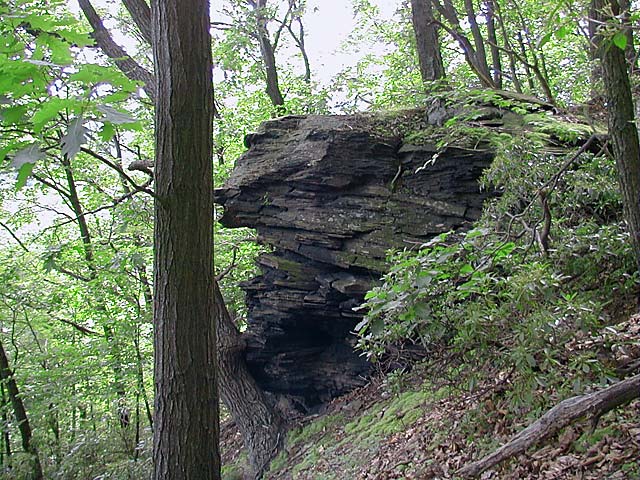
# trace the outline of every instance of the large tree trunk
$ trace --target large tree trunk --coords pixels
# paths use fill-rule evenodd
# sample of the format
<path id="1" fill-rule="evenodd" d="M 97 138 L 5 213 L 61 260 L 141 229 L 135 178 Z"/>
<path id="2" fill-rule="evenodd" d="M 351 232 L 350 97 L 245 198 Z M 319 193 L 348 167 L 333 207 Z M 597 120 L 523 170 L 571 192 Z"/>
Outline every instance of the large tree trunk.
<path id="1" fill-rule="evenodd" d="M 618 173 L 620 187 L 623 200 L 625 216 L 638 266 L 640 269 L 640 147 L 637 128 L 635 124 L 634 106 L 626 60 L 624 51 L 596 34 L 594 40 L 596 47 L 595 52 L 601 61 L 604 85 L 608 108 L 609 130 Z M 591 24 L 600 25 L 610 20 L 605 12 L 610 11 L 616 16 L 620 14 L 617 1 L 599 0 L 591 0 Z"/>
<path id="2" fill-rule="evenodd" d="M 418 57 L 421 76 L 423 82 L 429 82 L 443 78 L 445 74 L 441 53 L 438 35 L 438 28 L 433 13 L 433 7 L 430 0 L 411 0 L 412 20 L 413 28 L 416 39 L 416 46 Z"/>
<path id="3" fill-rule="evenodd" d="M 217 283 L 214 286 L 219 347 L 219 372 L 221 384 L 221 397 L 230 411 L 242 435 L 252 468 L 257 479 L 261 476 L 271 460 L 282 445 L 284 438 L 284 423 L 278 412 L 272 408 L 263 392 L 248 371 L 244 358 L 245 345 L 229 314 Z"/>
<path id="4" fill-rule="evenodd" d="M 214 317 L 213 229 L 212 218 L 213 187 L 212 176 L 212 150 L 213 95 L 209 3 L 205 0 L 167 0 L 152 2 L 153 52 L 157 83 L 156 112 L 155 211 L 154 340 L 155 390 L 154 447 L 154 476 L 155 480 L 220 479 L 220 472 L 216 340 Z"/>
<path id="5" fill-rule="evenodd" d="M 0 379 L 6 387 L 10 399 L 21 436 L 23 450 L 32 456 L 33 466 L 31 479 L 36 480 L 41 480 L 44 478 L 42 468 L 36 447 L 32 443 L 32 432 L 25 408 L 6 355 L 2 342 L 0 340 Z"/>
<path id="6" fill-rule="evenodd" d="M 631 19 L 631 8 L 632 10 L 631 0 L 619 0 L 618 3 L 621 14 L 620 16 L 624 30 L 624 33 L 627 39 L 627 44 L 625 50 L 625 55 L 629 72 L 632 75 L 637 73 L 637 54 L 634 43 L 633 25 Z"/>
<path id="7" fill-rule="evenodd" d="M 244 342 L 229 316 L 220 292 L 215 284 L 215 311 L 210 318 L 218 321 L 220 355 L 220 375 L 223 380 L 221 391 L 222 397 L 239 427 L 253 467 L 260 475 L 281 444 L 283 439 L 284 422 L 281 417 L 270 405 L 264 393 L 247 370 L 243 356 Z M 278 83 L 275 57 L 265 24 L 263 33 L 268 36 L 263 38 L 265 63 L 268 76 L 269 94 L 273 104 L 277 106 L 285 104 Z M 125 4 L 142 32 L 149 30 L 146 20 L 146 15 L 143 0 L 125 0 Z M 93 26 L 101 31 L 100 39 L 105 37 L 105 31 L 101 20 L 95 13 L 88 0 L 82 0 L 83 10 Z M 208 177 L 202 169 L 185 162 L 182 166 L 186 172 L 198 172 L 193 176 L 203 180 Z M 166 171 L 170 166 L 156 164 L 157 180 L 157 193 L 161 194 L 160 171 L 163 166 Z M 109 48 L 109 42 L 99 42 L 99 46 L 104 50 L 107 55 L 114 55 Z M 203 225 L 185 221 L 187 227 L 185 233 L 194 225 Z M 185 126 L 181 133 L 187 134 L 191 129 L 197 127 Z M 156 77 L 151 77 L 152 91 L 155 92 Z M 190 92 L 192 88 L 188 85 L 182 89 L 180 93 Z M 260 0 L 260 7 L 264 8 L 267 2 Z M 184 159 L 192 160 L 191 156 L 187 154 Z M 203 99 L 200 105 L 209 105 Z M 192 130 L 201 134 L 203 130 Z M 133 9 L 141 15 L 134 15 Z M 201 208 L 200 214 L 206 210 Z M 162 73 L 170 74 L 168 70 Z M 147 80 L 141 77 L 137 80 Z M 179 215 L 177 220 L 183 220 Z M 159 135 L 168 135 L 164 132 Z M 164 61 L 169 62 L 165 57 Z"/>

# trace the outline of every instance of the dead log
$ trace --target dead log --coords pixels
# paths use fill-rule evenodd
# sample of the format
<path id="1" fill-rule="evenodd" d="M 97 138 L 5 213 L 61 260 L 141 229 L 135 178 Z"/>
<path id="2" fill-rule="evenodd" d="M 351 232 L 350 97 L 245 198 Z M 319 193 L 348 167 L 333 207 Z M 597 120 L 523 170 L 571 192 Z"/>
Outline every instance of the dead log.
<path id="1" fill-rule="evenodd" d="M 486 470 L 509 458 L 522 453 L 531 446 L 556 433 L 574 421 L 583 417 L 590 417 L 596 419 L 614 408 L 628 403 L 640 396 L 640 374 L 601 390 L 588 394 L 571 397 L 561 402 L 550 410 L 528 427 L 519 433 L 507 443 L 482 459 L 467 465 L 458 471 L 459 475 L 468 478 L 476 477 Z"/>

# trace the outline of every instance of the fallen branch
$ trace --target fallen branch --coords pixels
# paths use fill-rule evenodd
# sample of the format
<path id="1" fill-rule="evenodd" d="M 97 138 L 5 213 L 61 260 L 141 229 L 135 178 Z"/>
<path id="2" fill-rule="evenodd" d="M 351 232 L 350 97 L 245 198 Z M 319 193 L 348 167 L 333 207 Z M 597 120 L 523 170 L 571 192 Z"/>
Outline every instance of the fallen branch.
<path id="1" fill-rule="evenodd" d="M 550 410 L 504 445 L 492 453 L 477 461 L 469 464 L 458 471 L 459 475 L 469 478 L 478 476 L 483 472 L 509 458 L 522 453 L 531 446 L 548 437 L 555 434 L 563 428 L 578 419 L 587 416 L 596 419 L 614 408 L 626 404 L 640 396 L 640 374 L 601 390 L 590 394 L 572 397 L 561 402 Z"/>

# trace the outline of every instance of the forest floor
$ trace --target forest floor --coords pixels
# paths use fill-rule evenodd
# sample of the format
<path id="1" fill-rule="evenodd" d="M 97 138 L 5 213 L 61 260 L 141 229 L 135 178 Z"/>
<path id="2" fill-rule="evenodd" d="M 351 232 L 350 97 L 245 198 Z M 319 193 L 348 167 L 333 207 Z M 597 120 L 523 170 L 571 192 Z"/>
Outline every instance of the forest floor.
<path id="1" fill-rule="evenodd" d="M 435 373 L 432 361 L 417 364 L 407 373 L 396 372 L 375 378 L 366 386 L 334 400 L 322 414 L 303 418 L 289 431 L 285 448 L 273 462 L 265 478 L 273 480 L 428 479 L 457 479 L 456 471 L 466 464 L 491 452 L 562 399 L 553 386 L 541 386 L 527 399 L 516 400 L 511 385 L 513 372 L 493 371 L 490 365 L 481 366 L 483 381 L 478 382 L 472 391 L 455 381 L 455 375 Z M 482 474 L 481 479 L 519 479 L 563 480 L 640 479 L 640 400 L 602 416 L 597 423 L 585 420 L 579 421 L 526 452 Z M 637 373 L 640 356 L 640 316 L 634 316 L 596 337 L 585 335 L 564 347 L 568 349 L 589 349 L 601 357 L 605 355 L 611 366 L 632 365 Z M 231 422 L 223 426 L 223 479 L 243 479 L 243 465 L 246 460 L 239 434 Z"/>

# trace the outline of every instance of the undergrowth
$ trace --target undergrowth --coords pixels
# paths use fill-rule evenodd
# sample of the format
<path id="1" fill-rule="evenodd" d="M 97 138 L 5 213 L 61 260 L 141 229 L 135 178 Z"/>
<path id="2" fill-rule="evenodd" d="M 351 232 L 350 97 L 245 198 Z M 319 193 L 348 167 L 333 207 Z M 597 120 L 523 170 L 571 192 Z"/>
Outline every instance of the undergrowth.
<path id="1" fill-rule="evenodd" d="M 568 348 L 572 339 L 597 332 L 622 317 L 621 312 L 637 287 L 633 256 L 622 218 L 622 209 L 613 160 L 606 153 L 606 145 L 600 145 L 592 151 L 568 151 L 563 155 L 549 153 L 538 137 L 525 134 L 503 137 L 495 144 L 496 159 L 483 178 L 483 188 L 494 189 L 501 194 L 484 206 L 484 213 L 473 229 L 465 233 L 448 232 L 414 249 L 389 252 L 390 271 L 366 296 L 365 317 L 355 328 L 359 337 L 358 347 L 372 362 L 381 361 L 389 351 L 402 351 L 403 346 L 414 342 L 424 348 L 427 356 L 446 355 L 457 360 L 460 386 L 472 390 L 481 379 L 483 364 L 509 373 L 511 387 L 508 394 L 515 404 L 546 405 L 547 399 L 536 398 L 536 388 L 552 385 L 559 391 L 581 392 L 586 383 L 608 383 L 616 376 L 594 352 Z M 576 140 L 576 128 L 571 126 L 567 132 L 557 131 L 562 123 L 553 124 L 555 137 Z"/>

